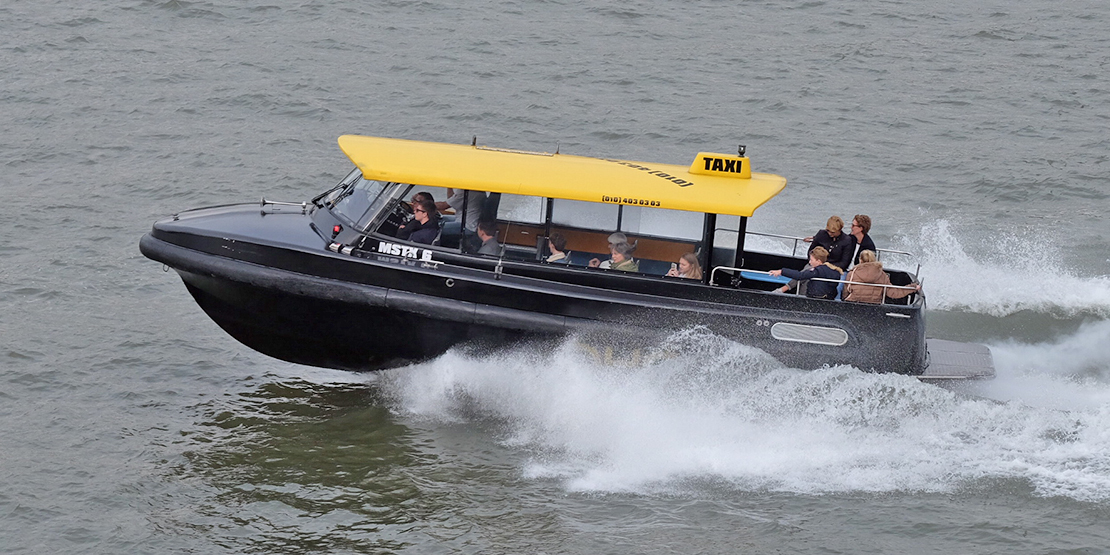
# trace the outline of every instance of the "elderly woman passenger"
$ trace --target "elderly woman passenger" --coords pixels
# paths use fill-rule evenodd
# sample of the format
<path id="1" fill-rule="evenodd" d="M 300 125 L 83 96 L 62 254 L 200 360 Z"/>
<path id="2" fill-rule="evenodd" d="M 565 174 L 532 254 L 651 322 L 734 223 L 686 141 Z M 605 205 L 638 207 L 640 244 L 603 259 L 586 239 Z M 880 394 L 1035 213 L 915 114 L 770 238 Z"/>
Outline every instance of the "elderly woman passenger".
<path id="1" fill-rule="evenodd" d="M 626 243 L 618 243 L 612 246 L 612 256 L 610 269 L 629 272 L 639 272 L 639 264 L 632 257 L 635 247 Z"/>

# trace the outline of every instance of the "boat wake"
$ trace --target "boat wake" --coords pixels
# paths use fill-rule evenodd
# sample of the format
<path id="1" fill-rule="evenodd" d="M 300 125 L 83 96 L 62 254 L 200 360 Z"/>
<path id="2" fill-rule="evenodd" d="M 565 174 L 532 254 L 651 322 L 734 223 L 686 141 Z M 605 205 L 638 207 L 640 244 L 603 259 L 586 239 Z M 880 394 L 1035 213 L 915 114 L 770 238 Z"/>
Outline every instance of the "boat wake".
<path id="1" fill-rule="evenodd" d="M 763 353 L 696 329 L 680 333 L 634 364 L 572 338 L 550 351 L 523 349 L 478 357 L 455 350 L 429 363 L 383 373 L 379 385 L 395 411 L 413 418 L 497 424 L 501 442 L 529 457 L 521 472 L 531 479 L 556 481 L 571 491 L 673 493 L 708 482 L 745 491 L 773 490 L 806 494 L 907 491 L 946 492 L 997 487 L 1000 479 L 1043 495 L 1099 502 L 1110 498 L 1110 357 L 1099 351 L 1110 325 L 1101 321 L 1053 344 L 994 346 L 999 378 L 989 381 L 944 389 L 903 375 L 865 373 L 846 366 L 804 371 L 782 367 Z"/>
<path id="2" fill-rule="evenodd" d="M 928 294 L 929 308 L 933 310 L 965 311 L 1001 317 L 1023 311 L 1039 312 L 1061 317 L 1090 315 L 1101 318 L 1110 318 L 1110 276 L 1083 276 L 1063 265 L 1050 245 L 1030 242 L 1015 236 L 999 238 L 980 255 L 972 256 L 952 231 L 948 221 L 941 220 L 923 227 L 918 237 L 904 238 L 905 244 L 897 248 L 920 253 L 922 257 L 921 275 Z"/>

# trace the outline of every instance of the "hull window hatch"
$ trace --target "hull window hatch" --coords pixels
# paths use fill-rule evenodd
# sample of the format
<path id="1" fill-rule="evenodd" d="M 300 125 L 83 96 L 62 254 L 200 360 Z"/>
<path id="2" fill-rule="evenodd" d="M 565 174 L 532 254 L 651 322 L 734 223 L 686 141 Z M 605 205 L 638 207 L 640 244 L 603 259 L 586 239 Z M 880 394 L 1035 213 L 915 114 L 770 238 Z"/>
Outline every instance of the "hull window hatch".
<path id="1" fill-rule="evenodd" d="M 837 346 L 841 346 L 846 344 L 848 340 L 848 334 L 844 329 L 779 322 L 771 326 L 771 336 L 778 340 Z"/>

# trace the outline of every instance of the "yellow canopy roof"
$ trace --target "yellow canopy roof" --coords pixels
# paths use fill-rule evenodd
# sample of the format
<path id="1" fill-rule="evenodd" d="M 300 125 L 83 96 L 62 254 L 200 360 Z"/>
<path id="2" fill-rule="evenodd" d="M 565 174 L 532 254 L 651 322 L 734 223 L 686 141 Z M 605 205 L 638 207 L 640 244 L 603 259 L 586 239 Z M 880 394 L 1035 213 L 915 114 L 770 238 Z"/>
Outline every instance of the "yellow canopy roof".
<path id="1" fill-rule="evenodd" d="M 474 146 L 349 135 L 343 135 L 338 141 L 341 148 L 367 179 L 422 185 L 606 203 L 645 206 L 677 210 L 747 216 L 785 188 L 786 180 L 778 175 L 751 172 L 747 158 L 713 153 L 699 153 L 691 167 L 557 154 L 538 153 Z"/>

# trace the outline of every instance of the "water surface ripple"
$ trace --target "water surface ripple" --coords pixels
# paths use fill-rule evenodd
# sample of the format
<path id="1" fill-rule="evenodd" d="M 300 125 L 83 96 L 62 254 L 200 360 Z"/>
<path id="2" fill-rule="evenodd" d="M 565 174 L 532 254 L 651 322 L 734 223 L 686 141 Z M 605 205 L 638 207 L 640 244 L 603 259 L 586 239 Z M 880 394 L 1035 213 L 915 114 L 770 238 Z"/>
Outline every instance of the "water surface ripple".
<path id="1" fill-rule="evenodd" d="M 697 2 L 681 4 L 562 0 L 435 2 L 111 0 L 90 4 L 48 1 L 0 5 L 0 169 L 6 232 L 0 235 L 0 549 L 6 553 L 86 552 L 319 553 L 918 553 L 1110 553 L 1110 360 L 1104 347 L 1110 340 L 1110 166 L 1108 162 L 1110 7 L 1104 2 Z M 871 214 L 877 243 L 920 253 L 932 336 L 990 344 L 1000 373 L 994 381 L 946 388 L 839 366 L 809 373 L 783 367 L 742 346 L 689 329 L 634 365 L 600 364 L 573 338 L 545 352 L 518 350 L 480 356 L 459 349 L 426 364 L 372 376 L 291 366 L 252 352 L 227 336 L 200 312 L 175 275 L 139 255 L 135 244 L 155 219 L 191 207 L 259 199 L 305 200 L 342 177 L 350 166 L 334 142 L 344 132 L 463 143 L 474 137 L 493 146 L 687 164 L 698 151 L 730 152 L 745 143 L 756 170 L 783 174 L 791 184 L 752 219 L 751 230 L 805 235 L 819 228 L 829 214 Z"/>

